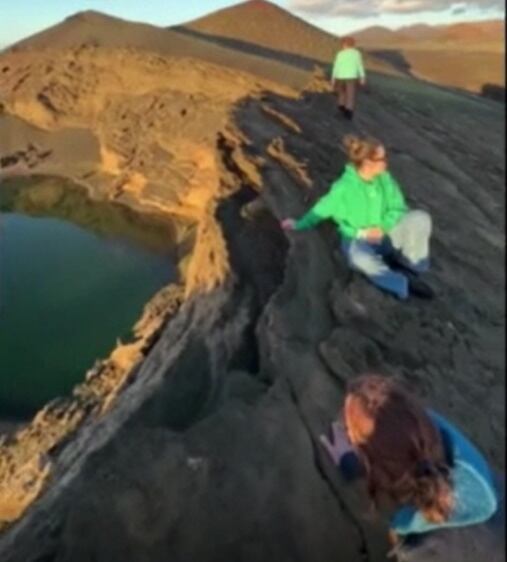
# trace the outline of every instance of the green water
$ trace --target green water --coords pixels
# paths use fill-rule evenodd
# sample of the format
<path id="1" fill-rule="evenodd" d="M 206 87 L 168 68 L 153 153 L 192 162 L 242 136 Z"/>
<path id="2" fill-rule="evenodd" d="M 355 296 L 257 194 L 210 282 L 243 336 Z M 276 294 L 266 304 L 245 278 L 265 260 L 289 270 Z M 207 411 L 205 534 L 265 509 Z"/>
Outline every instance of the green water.
<path id="1" fill-rule="evenodd" d="M 49 400 L 67 394 L 97 359 L 107 357 L 119 337 L 126 341 L 135 322 L 141 315 L 144 304 L 163 286 L 176 278 L 170 253 L 174 245 L 172 226 L 159 220 L 142 217 L 120 206 L 92 203 L 82 192 L 55 180 L 32 180 L 0 185 L 0 419 L 27 417 Z"/>

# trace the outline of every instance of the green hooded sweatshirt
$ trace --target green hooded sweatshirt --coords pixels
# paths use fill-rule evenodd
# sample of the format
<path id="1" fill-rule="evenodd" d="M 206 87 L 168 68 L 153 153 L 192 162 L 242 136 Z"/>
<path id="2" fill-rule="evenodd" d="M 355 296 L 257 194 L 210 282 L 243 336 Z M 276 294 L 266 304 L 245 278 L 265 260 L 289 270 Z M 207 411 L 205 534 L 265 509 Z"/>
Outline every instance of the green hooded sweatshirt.
<path id="1" fill-rule="evenodd" d="M 382 173 L 370 181 L 362 180 L 353 164 L 347 164 L 341 177 L 333 183 L 328 193 L 318 200 L 314 206 L 300 219 L 295 224 L 296 231 L 311 228 L 323 220 L 330 219 L 337 224 L 342 237 L 349 239 L 358 238 L 360 230 L 373 227 L 380 227 L 386 234 L 397 224 L 408 210 L 399 186 L 394 178 L 387 172 Z"/>
<path id="2" fill-rule="evenodd" d="M 338 79 L 357 79 L 365 77 L 365 72 L 360 51 L 354 48 L 348 48 L 338 51 L 335 60 L 332 73 L 333 78 Z"/>

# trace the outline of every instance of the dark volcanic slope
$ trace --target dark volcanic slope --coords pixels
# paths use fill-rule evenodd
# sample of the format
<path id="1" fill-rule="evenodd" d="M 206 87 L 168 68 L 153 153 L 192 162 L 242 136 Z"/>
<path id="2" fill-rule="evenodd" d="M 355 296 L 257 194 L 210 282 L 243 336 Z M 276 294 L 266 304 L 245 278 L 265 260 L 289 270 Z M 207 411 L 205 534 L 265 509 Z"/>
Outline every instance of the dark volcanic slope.
<path id="1" fill-rule="evenodd" d="M 503 468 L 504 310 L 504 236 L 502 135 L 503 107 L 403 80 L 373 79 L 371 94 L 362 99 L 356 127 L 382 138 L 390 149 L 392 169 L 404 187 L 411 205 L 430 210 L 435 222 L 432 282 L 438 294 L 437 301 L 399 303 L 346 272 L 332 227 L 284 236 L 276 220 L 301 213 L 341 170 L 345 160 L 337 147 L 350 126 L 339 119 L 334 100 L 326 93 L 307 93 L 297 101 L 269 95 L 263 100 L 247 100 L 237 109 L 236 120 L 250 142 L 247 153 L 265 158 L 261 199 L 239 211 L 255 195 L 227 150 L 223 153 L 242 189 L 217 209 L 228 243 L 235 277 L 218 290 L 184 304 L 107 418 L 88 424 L 55 459 L 61 478 L 31 509 L 25 518 L 5 535 L 0 544 L 2 562 L 167 562 L 294 562 L 385 562 L 384 528 L 376 522 L 354 489 L 344 485 L 321 452 L 317 438 L 334 416 L 347 379 L 368 368 L 399 374 L 418 394 L 465 429 L 499 468 Z M 459 562 L 478 562 L 472 541 L 469 560 Z M 488 554 L 488 562 L 499 562 L 502 557 Z M 306 173 L 314 185 L 307 188 Z M 465 530 L 463 540 L 473 541 Z"/>

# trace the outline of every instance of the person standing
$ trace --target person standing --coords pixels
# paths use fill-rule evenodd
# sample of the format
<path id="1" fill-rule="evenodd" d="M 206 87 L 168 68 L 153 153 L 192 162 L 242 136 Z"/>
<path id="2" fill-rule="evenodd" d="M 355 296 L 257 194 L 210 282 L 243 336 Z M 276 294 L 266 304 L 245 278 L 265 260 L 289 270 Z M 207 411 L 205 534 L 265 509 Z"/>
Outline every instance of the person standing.
<path id="1" fill-rule="evenodd" d="M 344 37 L 341 41 L 340 48 L 336 56 L 332 72 L 332 81 L 333 87 L 338 94 L 339 109 L 347 119 L 351 120 L 354 114 L 358 84 L 365 85 L 366 81 L 366 76 L 361 52 L 355 46 L 355 39 L 352 37 Z"/>

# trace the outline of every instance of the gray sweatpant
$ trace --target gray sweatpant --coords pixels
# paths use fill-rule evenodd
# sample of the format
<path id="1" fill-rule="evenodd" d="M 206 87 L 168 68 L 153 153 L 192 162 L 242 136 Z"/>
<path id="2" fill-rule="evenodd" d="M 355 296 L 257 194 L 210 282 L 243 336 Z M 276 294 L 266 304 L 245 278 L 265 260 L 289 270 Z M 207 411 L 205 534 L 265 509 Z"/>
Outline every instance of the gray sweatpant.
<path id="1" fill-rule="evenodd" d="M 429 258 L 429 244 L 432 227 L 431 217 L 427 212 L 419 210 L 411 210 L 402 219 L 388 234 L 392 247 L 403 257 L 407 264 L 415 267 Z M 373 277 L 386 273 L 390 270 L 382 258 L 382 252 L 371 251 L 373 245 L 361 240 L 352 241 L 348 250 L 348 256 L 351 266 L 369 277 Z"/>
<path id="2" fill-rule="evenodd" d="M 422 272 L 427 270 L 429 266 L 429 242 L 432 225 L 430 215 L 423 211 L 415 210 L 407 213 L 399 223 L 378 243 L 372 243 L 362 239 L 356 239 L 352 240 L 342 239 L 342 248 L 352 269 L 359 271 L 380 288 L 394 294 L 400 299 L 407 299 L 409 292 L 408 279 L 404 273 L 390 269 L 384 259 L 391 258 L 400 265 L 415 272 Z"/>

